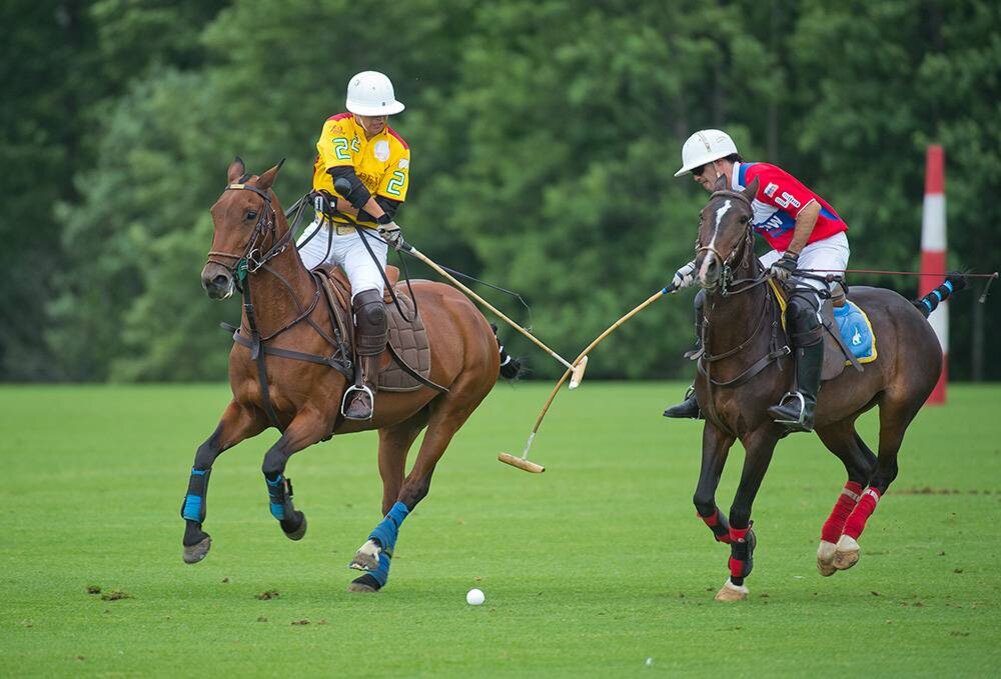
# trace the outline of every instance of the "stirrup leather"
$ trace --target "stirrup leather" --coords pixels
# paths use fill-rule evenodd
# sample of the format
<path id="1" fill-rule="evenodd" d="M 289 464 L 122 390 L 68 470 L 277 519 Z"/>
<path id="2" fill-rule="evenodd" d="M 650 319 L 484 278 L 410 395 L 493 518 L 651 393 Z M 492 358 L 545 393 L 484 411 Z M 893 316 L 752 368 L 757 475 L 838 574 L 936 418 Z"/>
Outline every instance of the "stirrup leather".
<path id="1" fill-rule="evenodd" d="M 799 415 L 797 420 L 787 420 L 777 419 L 773 421 L 777 424 L 803 426 L 805 419 L 805 410 L 806 406 L 804 397 L 800 392 L 796 391 L 797 392 L 786 392 L 780 400 L 779 404 L 780 406 L 785 403 L 787 398 L 794 398 L 799 400 Z"/>
<path id="2" fill-rule="evenodd" d="M 374 415 L 374 409 L 375 397 L 373 391 L 365 384 L 353 385 L 346 390 L 342 399 L 341 410 L 341 415 L 347 419 L 354 419 L 371 420 Z M 351 395 L 355 392 L 363 392 L 368 394 L 371 406 L 368 418 L 352 418 L 347 415 L 347 405 L 351 400 Z"/>

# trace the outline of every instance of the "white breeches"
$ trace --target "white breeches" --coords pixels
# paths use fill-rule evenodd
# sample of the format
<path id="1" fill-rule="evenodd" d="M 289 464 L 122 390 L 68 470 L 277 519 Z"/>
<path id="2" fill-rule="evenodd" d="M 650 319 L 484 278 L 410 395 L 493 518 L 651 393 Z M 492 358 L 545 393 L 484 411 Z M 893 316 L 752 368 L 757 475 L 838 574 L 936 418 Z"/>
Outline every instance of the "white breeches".
<path id="1" fill-rule="evenodd" d="M 827 238 L 809 244 L 804 247 L 799 256 L 796 268 L 828 270 L 817 274 L 835 273 L 846 269 L 850 255 L 848 240 L 844 231 Z M 832 291 L 839 287 L 835 282 L 829 284 L 809 278 L 794 278 L 798 284 L 809 286 L 821 291 L 826 286 Z M 783 253 L 776 250 L 772 250 L 760 257 L 761 264 L 767 269 L 780 258 Z M 818 310 L 821 301 L 818 295 L 816 298 Z"/>
<path id="2" fill-rule="evenodd" d="M 306 268 L 311 269 L 323 263 L 335 264 L 343 269 L 352 286 L 352 299 L 359 293 L 366 290 L 377 290 L 381 292 L 384 288 L 382 273 L 386 265 L 388 248 L 387 244 L 371 229 L 362 228 L 368 245 L 378 260 L 378 264 L 372 257 L 357 230 L 350 227 L 351 231 L 339 234 L 326 223 L 321 225 L 320 220 L 314 220 L 299 239 L 298 244 L 305 242 L 315 231 L 320 230 L 298 251 Z"/>

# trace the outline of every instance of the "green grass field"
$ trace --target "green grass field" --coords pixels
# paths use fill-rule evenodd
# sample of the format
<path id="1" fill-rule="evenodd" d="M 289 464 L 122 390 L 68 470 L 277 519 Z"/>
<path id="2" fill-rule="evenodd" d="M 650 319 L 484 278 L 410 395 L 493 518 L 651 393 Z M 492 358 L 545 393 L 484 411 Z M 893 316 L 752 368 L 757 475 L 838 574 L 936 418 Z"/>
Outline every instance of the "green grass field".
<path id="1" fill-rule="evenodd" d="M 845 479 L 841 464 L 812 436 L 798 435 L 781 442 L 753 512 L 759 541 L 748 602 L 717 604 L 711 598 L 725 578 L 727 552 L 695 517 L 690 497 L 697 479 L 701 425 L 661 419 L 660 410 L 683 393 L 681 384 L 586 384 L 580 390 L 561 394 L 534 445 L 533 458 L 549 466 L 544 475 L 531 475 L 496 462 L 498 451 L 519 453 L 549 384 L 499 385 L 459 434 L 440 464 L 429 496 L 403 525 L 389 587 L 375 595 L 349 594 L 347 561 L 379 519 L 380 491 L 373 434 L 336 439 L 294 456 L 287 473 L 295 480 L 297 506 L 309 515 L 309 534 L 299 544 L 288 541 L 269 514 L 259 463 L 276 436 L 273 430 L 224 454 L 214 466 L 206 526 L 215 543 L 206 561 L 192 567 L 182 563 L 179 509 L 195 448 L 211 431 L 228 398 L 227 386 L 7 387 L 0 390 L 4 487 L 0 638 L 0 676 L 137 675 L 445 676 L 843 675 L 996 675 L 1001 655 L 1001 554 L 997 532 L 1001 517 L 1001 387 L 953 387 L 949 406 L 923 410 L 904 441 L 900 475 L 862 535 L 863 560 L 853 570 L 822 579 L 813 565 L 819 530 Z M 743 455 L 735 448 L 718 497 L 728 509 Z M 469 607 L 463 596 L 474 585 L 487 593 L 483 607 Z M 109 601 L 85 590 L 92 584 L 130 597 Z M 875 420 L 870 413 L 861 424 L 862 434 L 874 448 Z M 261 601 L 256 595 L 273 589 L 279 597 Z"/>

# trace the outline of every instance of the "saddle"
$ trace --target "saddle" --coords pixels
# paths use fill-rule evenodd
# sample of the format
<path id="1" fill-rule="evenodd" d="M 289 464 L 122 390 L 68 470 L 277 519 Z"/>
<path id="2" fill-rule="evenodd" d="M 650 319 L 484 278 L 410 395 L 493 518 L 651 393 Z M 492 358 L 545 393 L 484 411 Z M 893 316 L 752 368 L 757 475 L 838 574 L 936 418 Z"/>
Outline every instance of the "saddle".
<path id="1" fill-rule="evenodd" d="M 388 344 L 381 358 L 377 390 L 391 392 L 405 392 L 414 391 L 426 386 L 444 393 L 449 390 L 430 380 L 431 362 L 431 351 L 427 332 L 412 300 L 397 287 L 400 272 L 397 267 L 387 265 L 384 269 L 392 290 L 383 290 L 383 300 L 387 307 Z M 321 276 L 327 302 L 330 306 L 342 337 L 347 341 L 351 355 L 353 351 L 354 327 L 351 318 L 351 285 L 340 267 L 324 264 L 313 270 Z M 402 315 L 393 299 L 394 295 L 403 311 Z"/>
<path id="2" fill-rule="evenodd" d="M 851 365 L 859 372 L 863 372 L 862 364 L 876 360 L 875 336 L 868 318 L 862 309 L 846 298 L 842 291 L 833 295 L 831 299 L 823 300 L 820 312 L 823 329 L 824 355 L 821 374 L 821 381 L 829 381 L 839 376 L 847 366 Z M 871 341 L 871 349 L 868 354 L 858 356 L 847 344 L 843 336 L 843 327 L 835 318 L 844 319 L 848 313 L 852 313 L 860 317 L 866 325 Z M 769 279 L 769 285 L 780 307 L 783 329 L 785 329 L 785 314 L 788 296 L 788 290 Z"/>

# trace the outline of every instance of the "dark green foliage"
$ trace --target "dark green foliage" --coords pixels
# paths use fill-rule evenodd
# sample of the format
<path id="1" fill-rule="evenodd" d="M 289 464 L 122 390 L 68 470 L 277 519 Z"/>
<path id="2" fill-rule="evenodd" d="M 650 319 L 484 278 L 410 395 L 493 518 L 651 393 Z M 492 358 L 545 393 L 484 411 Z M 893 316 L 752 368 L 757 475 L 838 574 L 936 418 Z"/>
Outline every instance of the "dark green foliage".
<path id="1" fill-rule="evenodd" d="M 688 178 L 674 179 L 683 139 L 694 129 L 717 125 L 730 130 L 747 159 L 773 160 L 798 175 L 836 206 L 852 227 L 853 266 L 914 269 L 918 263 L 924 147 L 937 141 L 946 147 L 951 265 L 989 271 L 1001 261 L 1000 209 L 992 194 L 1001 184 L 1001 11 L 995 3 L 892 0 L 880 3 L 768 2 L 715 3 L 536 0 L 484 3 L 458 0 L 393 3 L 262 0 L 253 3 L 108 0 L 87 4 L 66 1 L 45 7 L 20 1 L 4 4 L 5 25 L 18 27 L 4 44 L 3 77 L 10 104 L 0 108 L 0 160 L 11 172 L 0 226 L 3 309 L 0 319 L 0 376 L 6 379 L 195 380 L 224 378 L 228 341 L 215 323 L 236 320 L 238 305 L 209 303 L 197 279 L 212 237 L 208 210 L 222 187 L 226 164 L 239 153 L 256 173 L 288 157 L 276 189 L 286 206 L 308 189 L 316 136 L 326 116 L 342 111 L 346 80 L 367 67 L 389 73 L 407 110 L 393 122 L 413 148 L 414 170 L 410 200 L 399 216 L 409 239 L 440 262 L 521 292 L 534 306 L 534 328 L 547 343 L 570 357 L 606 326 L 664 284 L 691 255 L 697 211 L 706 196 Z M 678 357 L 691 338 L 689 292 L 640 315 L 603 346 L 588 372 L 593 376 L 663 377 L 691 372 Z M 990 304 L 972 319 L 974 293 L 953 301 L 952 376 L 970 377 L 977 338 L 1001 332 L 1001 320 Z M 501 332 L 514 352 L 528 354 L 535 375 L 554 376 L 561 369 L 511 332 Z M 856 278 L 855 283 L 884 284 L 913 295 L 916 279 Z M 1001 378 L 1001 360 L 987 356 L 980 375 Z M 517 316 L 520 307 L 484 288 L 489 298 Z"/>

